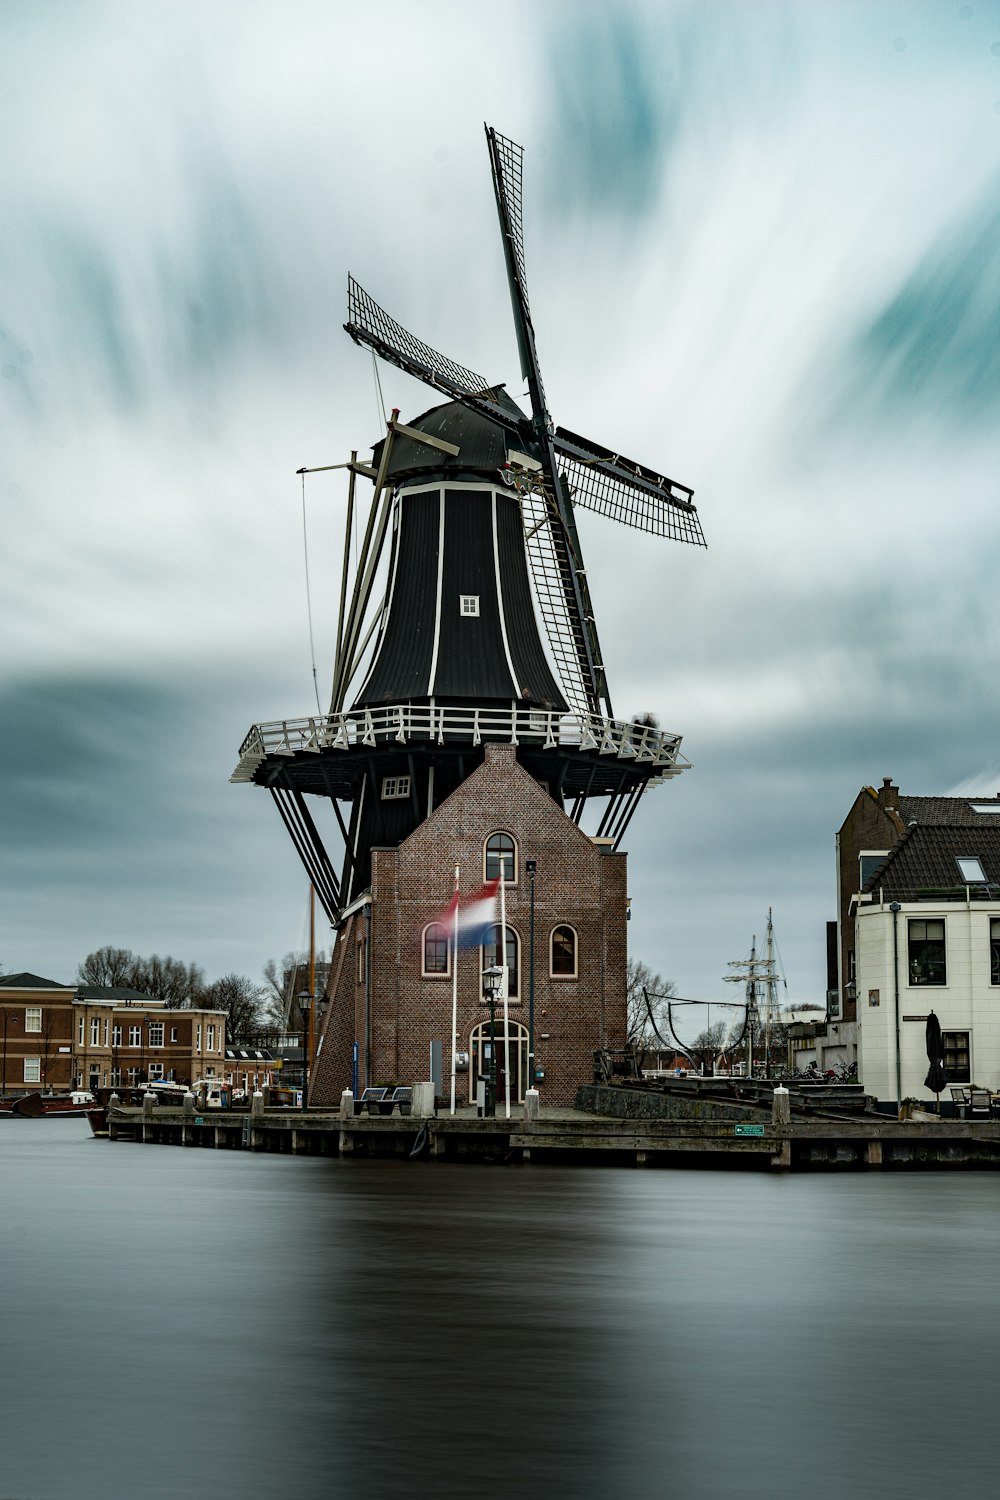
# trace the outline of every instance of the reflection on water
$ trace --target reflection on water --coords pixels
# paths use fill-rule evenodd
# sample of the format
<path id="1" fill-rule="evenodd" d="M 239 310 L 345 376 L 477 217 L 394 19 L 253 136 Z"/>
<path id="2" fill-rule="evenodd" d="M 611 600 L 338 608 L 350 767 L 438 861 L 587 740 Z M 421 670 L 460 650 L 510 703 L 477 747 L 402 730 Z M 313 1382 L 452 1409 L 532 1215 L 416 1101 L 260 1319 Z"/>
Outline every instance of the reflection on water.
<path id="1" fill-rule="evenodd" d="M 805 1176 L 304 1160 L 94 1142 L 80 1120 L 0 1121 L 0 1255 L 5 1356 L 0 1363 L 0 1410 L 5 1414 L 0 1493 L 24 1500 L 158 1500 L 169 1495 L 339 1497 L 520 1495 L 588 1497 L 899 1496 L 994 1484 L 994 1372 L 1000 1324 L 995 1288 L 999 1179 L 987 1174 Z"/>

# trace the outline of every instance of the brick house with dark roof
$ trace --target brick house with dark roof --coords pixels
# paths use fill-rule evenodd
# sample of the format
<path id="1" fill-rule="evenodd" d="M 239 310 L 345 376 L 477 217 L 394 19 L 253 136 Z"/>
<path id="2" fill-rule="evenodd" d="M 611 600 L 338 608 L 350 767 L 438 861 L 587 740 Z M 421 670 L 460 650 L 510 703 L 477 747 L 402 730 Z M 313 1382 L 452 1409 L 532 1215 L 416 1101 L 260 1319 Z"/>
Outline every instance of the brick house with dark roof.
<path id="1" fill-rule="evenodd" d="M 11 1095 L 45 1091 L 65 1092 L 71 1088 L 131 1085 L 160 1078 L 193 1083 L 204 1077 L 222 1077 L 225 1060 L 225 1013 L 206 1010 L 168 1009 L 163 1001 L 120 987 L 64 985 L 31 973 L 0 976 L 0 1045 L 2 1049 L 0 1092 Z"/>
<path id="2" fill-rule="evenodd" d="M 904 797 L 887 777 L 879 791 L 863 788 L 838 836 L 839 973 L 832 976 L 828 1029 L 853 1030 L 862 1082 L 878 1098 L 930 1097 L 922 1082 L 928 1068 L 923 1034 L 927 1015 L 933 1008 L 945 1035 L 945 1063 L 951 1082 L 1000 1087 L 1000 797 Z"/>
<path id="3" fill-rule="evenodd" d="M 578 1085 L 591 1079 L 594 1048 L 623 1044 L 626 1032 L 626 856 L 585 835 L 517 760 L 513 745 L 487 745 L 484 762 L 398 846 L 373 849 L 371 888 L 341 924 L 335 947 L 322 1040 L 311 1078 L 310 1103 L 333 1105 L 352 1082 L 352 1046 L 359 1047 L 359 1084 L 410 1083 L 428 1078 L 430 1042 L 441 1042 L 443 1097 L 450 1095 L 452 1015 L 451 953 L 446 934 L 434 930 L 452 895 L 455 864 L 459 864 L 461 895 L 470 895 L 491 872 L 489 849 L 500 840 L 507 866 L 506 915 L 511 982 L 511 1098 L 522 1099 L 527 1080 L 531 897 L 526 860 L 537 860 L 535 883 L 535 1052 L 543 1103 L 571 1104 Z M 487 1067 L 488 1009 L 482 995 L 482 968 L 500 957 L 492 948 L 458 952 L 457 1104 L 474 1101 L 476 1076 Z M 503 1058 L 501 1054 L 498 1099 L 504 1107 Z"/>

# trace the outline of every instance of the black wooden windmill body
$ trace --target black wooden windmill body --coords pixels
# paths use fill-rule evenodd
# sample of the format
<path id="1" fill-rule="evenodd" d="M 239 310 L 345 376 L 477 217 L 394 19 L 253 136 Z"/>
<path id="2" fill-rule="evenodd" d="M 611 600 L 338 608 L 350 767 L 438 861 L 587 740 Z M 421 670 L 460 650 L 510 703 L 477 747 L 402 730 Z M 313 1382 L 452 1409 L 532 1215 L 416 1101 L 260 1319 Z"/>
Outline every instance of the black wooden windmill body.
<path id="1" fill-rule="evenodd" d="M 348 470 L 347 537 L 355 523 L 357 479 L 371 480 L 375 487 L 352 580 L 345 546 L 332 699 L 329 714 L 255 725 L 245 740 L 233 779 L 269 788 L 323 906 L 335 924 L 369 884 L 371 847 L 399 844 L 480 764 L 486 742 L 513 743 L 520 761 L 577 824 L 592 802 L 601 807 L 593 832 L 618 844 L 646 788 L 685 770 L 679 737 L 648 724 L 614 720 L 574 514 L 577 505 L 654 535 L 705 545 L 690 489 L 552 423 L 548 412 L 526 290 L 521 222 L 521 147 L 486 127 L 521 363 L 530 401 L 529 416 L 504 391 L 413 338 L 350 278 L 348 334 L 448 399 L 404 426 L 395 410 L 369 466 L 352 454 Z M 337 873 L 305 798 L 322 797 L 331 805 L 344 854 Z"/>

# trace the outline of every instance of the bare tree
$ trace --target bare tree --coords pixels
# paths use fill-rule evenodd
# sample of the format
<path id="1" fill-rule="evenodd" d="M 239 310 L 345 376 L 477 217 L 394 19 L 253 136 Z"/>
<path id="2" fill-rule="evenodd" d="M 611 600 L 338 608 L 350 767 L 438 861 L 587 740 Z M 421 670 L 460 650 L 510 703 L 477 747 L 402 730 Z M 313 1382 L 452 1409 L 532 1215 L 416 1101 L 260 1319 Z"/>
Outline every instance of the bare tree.
<path id="1" fill-rule="evenodd" d="M 169 956 L 161 957 L 156 954 L 146 957 L 108 945 L 89 955 L 79 967 L 77 976 L 80 983 L 101 987 L 128 988 L 155 999 L 161 999 L 167 1008 L 199 1006 L 205 989 L 205 973 L 198 965 L 185 963 Z"/>
<path id="2" fill-rule="evenodd" d="M 289 951 L 280 962 L 268 959 L 263 971 L 264 978 L 262 1024 L 277 1029 L 285 1026 L 294 1029 L 302 1025 L 301 1011 L 297 1003 L 298 994 L 309 990 L 309 964 L 307 956 Z M 325 994 L 331 961 L 324 953 L 318 953 L 314 961 L 315 987 L 318 994 Z"/>
<path id="3" fill-rule="evenodd" d="M 257 1034 L 261 1027 L 261 1008 L 265 992 L 246 976 L 230 973 L 216 981 L 203 992 L 201 1003 L 205 1008 L 222 1011 L 226 1017 L 226 1033 L 228 1042 L 245 1043 Z"/>
<path id="4" fill-rule="evenodd" d="M 667 998 L 676 994 L 676 987 L 673 981 L 667 980 L 639 960 L 629 958 L 627 967 L 626 990 L 627 1024 L 627 1041 L 648 1047 L 659 1045 L 651 1024 L 644 991 L 648 992 L 654 1020 L 661 1030 L 665 1030 Z"/>

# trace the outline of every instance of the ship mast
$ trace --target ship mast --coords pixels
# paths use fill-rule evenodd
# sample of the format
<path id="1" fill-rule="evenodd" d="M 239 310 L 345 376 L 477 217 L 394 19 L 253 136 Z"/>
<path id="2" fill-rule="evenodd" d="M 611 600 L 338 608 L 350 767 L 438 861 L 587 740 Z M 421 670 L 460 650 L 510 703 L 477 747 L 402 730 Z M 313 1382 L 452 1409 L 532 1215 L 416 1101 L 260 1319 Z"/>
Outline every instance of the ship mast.
<path id="1" fill-rule="evenodd" d="M 760 1013 L 758 999 L 762 987 L 765 995 L 763 1036 L 765 1076 L 771 1077 L 770 1047 L 772 1030 L 777 1014 L 777 989 L 778 977 L 775 959 L 772 910 L 769 906 L 767 925 L 766 956 L 758 957 L 756 951 L 756 936 L 754 935 L 749 958 L 730 962 L 727 966 L 737 972 L 724 976 L 724 982 L 745 984 L 748 1024 L 747 1029 L 748 1043 L 747 1076 L 751 1078 L 753 1071 L 753 1026 Z"/>

